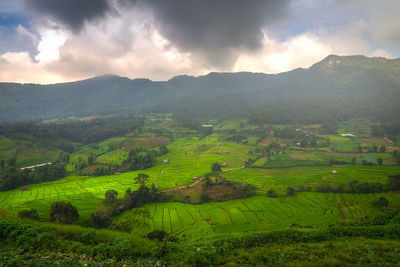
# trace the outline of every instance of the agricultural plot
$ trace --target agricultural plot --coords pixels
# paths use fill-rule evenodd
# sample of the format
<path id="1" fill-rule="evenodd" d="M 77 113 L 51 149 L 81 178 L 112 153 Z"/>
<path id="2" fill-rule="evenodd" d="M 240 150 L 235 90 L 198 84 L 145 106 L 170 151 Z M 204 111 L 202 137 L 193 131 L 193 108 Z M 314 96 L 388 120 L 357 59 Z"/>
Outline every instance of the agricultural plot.
<path id="1" fill-rule="evenodd" d="M 357 165 L 353 166 L 345 165 L 338 165 L 334 166 L 310 166 L 286 168 L 275 169 L 253 168 L 246 168 L 227 172 L 223 174 L 228 180 L 251 184 L 257 187 L 257 193 L 264 194 L 270 189 L 275 189 L 283 194 L 286 192 L 286 187 L 291 186 L 297 188 L 298 185 L 304 184 L 313 186 L 318 183 L 335 183 L 346 184 L 350 179 L 355 179 L 361 182 L 374 182 L 387 183 L 388 179 L 388 175 L 395 175 L 400 173 L 400 166 L 369 166 Z M 337 171 L 337 174 L 332 174 L 333 169 Z"/>
<path id="2" fill-rule="evenodd" d="M 25 141 L 18 141 L 12 140 L 3 136 L 0 136 L 0 160 L 8 161 L 10 159 L 16 156 L 16 167 L 24 167 L 47 162 L 57 160 L 61 151 L 57 149 L 49 149 L 43 148 L 29 142 Z"/>
<path id="3" fill-rule="evenodd" d="M 269 159 L 261 166 L 267 168 L 283 168 L 301 166 L 318 166 L 329 165 L 329 158 L 328 154 L 324 152 L 314 151 L 300 151 L 291 150 L 287 151 L 281 152 L 269 157 Z"/>
<path id="4" fill-rule="evenodd" d="M 332 151 L 337 152 L 351 153 L 355 153 L 359 152 L 359 147 L 362 143 L 355 138 L 338 136 L 334 135 L 319 135 L 319 137 L 328 138 L 330 139 L 331 144 L 329 149 Z"/>
<path id="5" fill-rule="evenodd" d="M 328 194 L 307 192 L 309 193 L 300 193 L 293 197 L 269 198 L 260 196 L 247 199 L 240 199 L 223 202 L 214 202 L 197 205 L 193 205 L 178 203 L 155 203 L 142 206 L 150 211 L 150 217 L 146 219 L 147 226 L 145 231 L 162 230 L 195 238 L 207 235 L 241 232 L 262 231 L 279 230 L 296 227 L 322 228 L 341 220 L 350 220 L 378 214 L 378 210 L 371 205 L 371 201 L 383 196 L 396 203 L 400 203 L 400 195 L 396 193 L 368 194 Z M 114 220 L 117 222 L 127 216 L 132 216 L 133 211 L 128 211 Z"/>
<path id="6" fill-rule="evenodd" d="M 106 191 L 111 189 L 119 192 L 121 197 L 128 188 L 134 190 L 139 186 L 134 183 L 134 178 L 140 173 L 144 173 L 150 176 L 148 183 L 156 185 L 164 189 L 187 185 L 193 182 L 193 176 L 201 176 L 209 172 L 212 163 L 217 162 L 226 163 L 226 168 L 237 168 L 243 166 L 244 161 L 248 158 L 248 147 L 230 142 L 219 141 L 217 136 L 213 136 L 200 140 L 197 138 L 184 138 L 178 139 L 173 143 L 167 146 L 171 153 L 158 158 L 158 162 L 156 166 L 150 169 L 124 173 L 117 175 L 103 176 L 97 177 L 71 176 L 57 181 L 33 185 L 30 185 L 28 191 L 23 191 L 18 189 L 2 192 L 0 192 L 0 209 L 5 210 L 10 210 L 15 214 L 19 209 L 34 207 L 39 211 L 40 215 L 47 216 L 51 202 L 58 200 L 68 201 L 76 205 L 80 213 L 82 218 L 86 218 L 100 205 Z M 162 163 L 165 158 L 170 159 L 168 164 Z"/>

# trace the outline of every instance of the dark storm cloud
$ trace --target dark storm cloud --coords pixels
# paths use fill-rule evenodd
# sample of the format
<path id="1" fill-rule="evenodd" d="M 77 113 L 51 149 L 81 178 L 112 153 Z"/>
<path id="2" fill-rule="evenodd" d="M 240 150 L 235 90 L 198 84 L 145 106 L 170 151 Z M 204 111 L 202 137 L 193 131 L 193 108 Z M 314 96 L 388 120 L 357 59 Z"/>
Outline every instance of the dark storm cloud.
<path id="1" fill-rule="evenodd" d="M 157 26 L 163 36 L 168 39 L 181 50 L 191 52 L 199 53 L 207 59 L 213 65 L 220 66 L 224 66 L 232 64 L 236 57 L 233 55 L 238 48 L 250 50 L 256 49 L 260 47 L 262 43 L 263 33 L 263 28 L 285 19 L 287 15 L 287 6 L 290 0 L 251 0 L 249 1 L 239 0 L 147 0 L 137 1 L 139 0 L 126 0 L 124 1 L 136 3 L 140 2 L 144 5 L 150 7 L 154 14 Z"/>
<path id="2" fill-rule="evenodd" d="M 39 15 L 49 16 L 68 26 L 72 30 L 76 32 L 80 30 L 85 22 L 85 21 L 89 21 L 94 19 L 103 17 L 110 8 L 107 0 L 25 0 L 26 6 L 28 10 L 30 10 Z"/>

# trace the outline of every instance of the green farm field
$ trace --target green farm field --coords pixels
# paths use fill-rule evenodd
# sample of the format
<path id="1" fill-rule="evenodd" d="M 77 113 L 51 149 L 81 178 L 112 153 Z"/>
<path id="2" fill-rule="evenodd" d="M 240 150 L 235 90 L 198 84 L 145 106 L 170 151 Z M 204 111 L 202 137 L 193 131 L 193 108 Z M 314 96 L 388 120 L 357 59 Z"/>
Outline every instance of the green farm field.
<path id="1" fill-rule="evenodd" d="M 160 230 L 186 236 L 190 238 L 203 237 L 209 235 L 225 234 L 238 232 L 271 231 L 287 229 L 296 224 L 308 228 L 323 228 L 342 220 L 352 220 L 364 217 L 377 215 L 379 211 L 369 203 L 383 196 L 395 203 L 400 204 L 400 194 L 395 192 L 372 194 L 344 194 L 303 192 L 293 197 L 271 198 L 260 196 L 244 199 L 240 199 L 223 202 L 215 202 L 198 205 L 191 205 L 180 203 L 159 203 L 149 204 L 142 207 L 149 210 L 151 218 L 144 218 L 147 225 L 147 231 Z M 116 218 L 115 222 L 133 219 L 134 215 L 131 210 Z M 139 215 L 138 220 L 143 220 Z"/>
<path id="2" fill-rule="evenodd" d="M 213 162 L 227 162 L 227 168 L 236 168 L 241 167 L 248 156 L 248 147 L 230 142 L 221 141 L 215 136 L 200 140 L 197 138 L 184 138 L 178 139 L 167 147 L 170 152 L 162 157 L 158 157 L 156 166 L 150 169 L 138 171 L 121 173 L 120 175 L 113 175 L 96 177 L 76 176 L 71 176 L 52 182 L 30 185 L 28 191 L 24 191 L 17 189 L 8 191 L 0 192 L 0 209 L 7 211 L 14 215 L 21 209 L 30 208 L 36 208 L 44 218 L 48 217 L 49 209 L 51 202 L 58 201 L 67 201 L 72 203 L 77 206 L 82 219 L 87 219 L 92 212 L 99 206 L 107 190 L 116 190 L 122 196 L 128 188 L 135 189 L 139 186 L 133 182 L 138 173 L 144 173 L 150 176 L 148 183 L 154 184 L 163 189 L 173 188 L 193 183 L 193 176 L 202 176 L 210 171 L 210 167 Z M 163 163 L 163 158 L 169 158 L 169 164 Z"/>

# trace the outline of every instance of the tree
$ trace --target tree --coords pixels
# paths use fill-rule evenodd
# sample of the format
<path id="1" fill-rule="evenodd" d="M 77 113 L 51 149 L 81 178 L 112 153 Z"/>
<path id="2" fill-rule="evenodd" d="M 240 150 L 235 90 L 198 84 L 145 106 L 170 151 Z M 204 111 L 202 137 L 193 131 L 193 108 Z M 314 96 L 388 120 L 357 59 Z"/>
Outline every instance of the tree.
<path id="1" fill-rule="evenodd" d="M 114 206 L 117 204 L 118 198 L 118 192 L 114 190 L 108 190 L 105 194 L 105 199 L 103 200 L 103 204 L 107 206 L 109 205 Z"/>
<path id="2" fill-rule="evenodd" d="M 381 166 L 383 163 L 383 159 L 381 158 L 377 158 L 378 165 Z"/>
<path id="3" fill-rule="evenodd" d="M 50 213 L 51 221 L 60 223 L 69 224 L 79 219 L 79 215 L 77 210 L 71 203 L 61 202 L 55 202 L 51 204 L 51 211 Z"/>
<path id="4" fill-rule="evenodd" d="M 212 165 L 211 170 L 213 174 L 215 174 L 221 171 L 221 166 L 222 168 L 221 164 L 217 163 L 219 162 L 214 162 Z"/>
<path id="5" fill-rule="evenodd" d="M 273 198 L 278 197 L 277 191 L 275 189 L 271 189 L 267 191 L 267 197 L 275 197 Z"/>
<path id="6" fill-rule="evenodd" d="M 353 157 L 352 160 L 352 164 L 355 165 L 356 163 L 356 157 Z"/>
<path id="7" fill-rule="evenodd" d="M 286 191 L 287 192 L 287 196 L 294 196 L 295 194 L 295 189 L 292 187 L 288 187 Z"/>
<path id="8" fill-rule="evenodd" d="M 146 174 L 138 174 L 138 176 L 134 178 L 135 182 L 136 183 L 141 185 L 139 186 L 145 186 L 145 183 L 148 179 L 150 177 Z"/>
<path id="9" fill-rule="evenodd" d="M 97 208 L 95 213 L 91 214 L 90 219 L 91 224 L 96 228 L 105 228 L 109 226 L 111 222 L 111 218 L 109 216 L 107 209 L 103 208 L 105 207 L 100 207 L 98 208 Z"/>

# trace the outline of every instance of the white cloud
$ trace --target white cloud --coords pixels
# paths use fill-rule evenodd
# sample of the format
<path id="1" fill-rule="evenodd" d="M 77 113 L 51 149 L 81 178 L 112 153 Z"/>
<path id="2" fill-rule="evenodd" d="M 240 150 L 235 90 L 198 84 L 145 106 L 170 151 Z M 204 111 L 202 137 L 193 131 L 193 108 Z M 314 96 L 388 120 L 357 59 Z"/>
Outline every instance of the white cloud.
<path id="1" fill-rule="evenodd" d="M 67 35 L 60 30 L 49 29 L 45 29 L 40 31 L 40 40 L 37 48 L 38 54 L 34 58 L 41 64 L 51 62 L 59 59 L 59 48 L 64 44 L 67 39 Z"/>
<path id="2" fill-rule="evenodd" d="M 235 71 L 244 71 L 249 70 L 257 72 L 276 73 L 287 71 L 300 67 L 308 67 L 320 60 L 331 53 L 331 48 L 320 41 L 318 37 L 312 34 L 302 34 L 283 42 L 279 42 L 270 38 L 266 35 L 264 35 L 264 47 L 256 53 L 241 54 L 233 69 Z"/>
<path id="3" fill-rule="evenodd" d="M 0 80 L 3 81 L 15 82 L 24 83 L 55 83 L 64 81 L 62 75 L 50 72 L 41 65 L 35 62 L 33 62 L 28 52 L 8 52 L 0 55 L 0 69 L 3 71 L 0 71 Z"/>

